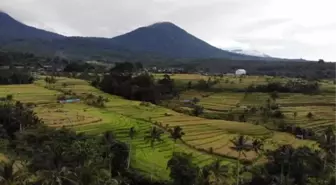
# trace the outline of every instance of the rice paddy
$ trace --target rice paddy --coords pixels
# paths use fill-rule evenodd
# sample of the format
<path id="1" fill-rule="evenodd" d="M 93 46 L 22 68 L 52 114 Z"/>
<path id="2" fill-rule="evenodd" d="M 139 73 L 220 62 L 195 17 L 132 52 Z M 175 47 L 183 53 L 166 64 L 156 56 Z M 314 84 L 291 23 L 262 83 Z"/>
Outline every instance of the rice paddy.
<path id="1" fill-rule="evenodd" d="M 183 142 L 178 142 L 173 150 L 192 153 L 194 162 L 202 166 L 210 163 L 218 158 L 223 159 L 223 163 L 228 164 L 233 163 L 232 157 L 237 157 L 238 153 L 231 149 L 232 145 L 230 140 L 240 135 L 251 137 L 265 138 L 265 149 L 272 149 L 281 144 L 291 144 L 295 146 L 305 145 L 314 147 L 315 142 L 297 139 L 291 134 L 270 130 L 261 125 L 234 121 L 208 119 L 186 115 L 161 106 L 151 105 L 141 106 L 141 102 L 127 100 L 101 92 L 82 80 L 65 78 L 57 78 L 57 83 L 48 88 L 42 79 L 30 85 L 20 85 L 0 86 L 0 98 L 12 93 L 14 100 L 36 104 L 35 111 L 40 118 L 48 125 L 52 127 L 69 127 L 77 131 L 95 135 L 99 135 L 108 130 L 114 131 L 119 139 L 132 145 L 132 167 L 136 168 L 145 173 L 154 173 L 154 178 L 167 179 L 169 174 L 166 168 L 167 162 L 171 156 L 174 143 L 169 137 L 168 133 L 164 134 L 163 143 L 156 143 L 154 148 L 144 141 L 145 132 L 150 130 L 154 123 L 165 128 L 171 128 L 175 126 L 181 126 L 186 134 L 183 138 Z M 335 123 L 335 112 L 334 93 L 322 93 L 324 94 L 311 96 L 298 94 L 280 94 L 277 100 L 288 120 L 295 124 L 323 131 L 325 127 Z M 190 99 L 196 97 L 200 99 L 199 105 L 204 106 L 206 112 L 212 112 L 219 113 L 231 110 L 240 106 L 245 106 L 261 104 L 268 98 L 268 94 L 262 93 L 254 93 L 247 96 L 242 93 L 226 91 L 215 93 L 202 92 L 193 90 L 181 94 L 180 100 Z M 89 106 L 82 102 L 65 104 L 59 104 L 56 100 L 57 96 L 61 94 L 60 90 L 70 90 L 78 95 L 90 93 L 103 96 L 109 99 L 104 108 L 100 108 Z M 241 84 L 238 78 L 232 77 L 223 77 L 217 88 L 230 89 L 244 88 L 253 83 L 266 83 L 266 77 L 245 77 Z M 171 77 L 177 80 L 181 80 L 182 84 L 192 81 L 196 83 L 199 79 L 207 79 L 208 77 L 197 75 L 178 74 Z M 135 127 L 137 134 L 133 141 L 127 136 L 130 127 Z M 254 152 L 247 152 L 246 159 L 252 160 L 257 158 L 258 154 Z M 331 84 L 327 83 L 321 87 L 332 91 Z M 312 112 L 315 116 L 310 120 L 306 116 L 307 112 Z M 225 83 L 226 78 L 235 83 Z M 297 112 L 297 116 L 293 118 L 293 112 Z"/>

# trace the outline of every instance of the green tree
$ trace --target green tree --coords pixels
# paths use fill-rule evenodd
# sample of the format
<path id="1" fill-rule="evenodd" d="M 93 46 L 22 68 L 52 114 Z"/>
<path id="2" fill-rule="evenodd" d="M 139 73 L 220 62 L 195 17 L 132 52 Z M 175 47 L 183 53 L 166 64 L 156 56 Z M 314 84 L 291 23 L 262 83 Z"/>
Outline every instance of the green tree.
<path id="1" fill-rule="evenodd" d="M 10 160 L 7 162 L 1 162 L 0 165 L 0 184 L 7 185 L 15 185 L 24 184 L 29 182 L 29 178 L 31 175 L 26 168 L 24 164 L 19 164 L 19 162 L 15 162 L 14 160 Z"/>
<path id="2" fill-rule="evenodd" d="M 279 99 L 279 95 L 277 91 L 274 91 L 270 93 L 270 96 L 273 101 L 275 101 L 278 97 Z"/>
<path id="3" fill-rule="evenodd" d="M 144 138 L 147 143 L 149 142 L 152 149 L 152 156 L 154 155 L 155 147 L 155 143 L 158 142 L 163 142 L 162 135 L 164 132 L 163 130 L 159 129 L 155 126 L 151 128 L 146 134 L 147 134 Z M 153 173 L 155 169 L 154 170 L 155 164 L 153 161 L 152 166 L 151 181 L 153 178 Z"/>
<path id="4" fill-rule="evenodd" d="M 131 167 L 130 166 L 131 159 L 132 149 L 132 141 L 134 138 L 136 134 L 136 132 L 135 127 L 131 127 L 129 130 L 129 140 L 130 138 L 129 143 L 129 152 L 128 163 L 127 168 Z"/>
<path id="5" fill-rule="evenodd" d="M 212 176 L 215 182 L 210 184 L 223 185 L 228 183 L 227 181 L 229 177 L 229 167 L 227 166 L 221 165 L 221 161 L 220 160 L 216 160 L 207 167 L 211 170 L 210 171 Z"/>
<path id="6" fill-rule="evenodd" d="M 182 137 L 186 134 L 181 130 L 183 130 L 180 126 L 176 126 L 172 129 L 169 129 L 170 137 L 171 138 L 174 140 L 173 148 L 172 150 L 174 154 L 175 148 L 175 147 L 177 140 L 182 140 Z"/>
<path id="7" fill-rule="evenodd" d="M 196 183 L 197 176 L 198 172 L 198 169 L 196 165 L 192 163 L 192 158 L 191 154 L 180 153 L 178 152 L 174 152 L 172 158 L 168 161 L 167 166 L 170 170 L 170 176 L 173 180 L 173 184 L 176 185 L 192 185 Z"/>
<path id="8" fill-rule="evenodd" d="M 238 152 L 238 156 L 236 164 L 236 185 L 239 185 L 240 183 L 240 163 L 241 155 L 247 156 L 246 155 L 245 153 L 251 150 L 251 146 L 248 143 L 249 141 L 247 137 L 243 136 L 240 136 L 232 140 L 231 141 L 231 142 L 233 145 L 232 149 Z"/>

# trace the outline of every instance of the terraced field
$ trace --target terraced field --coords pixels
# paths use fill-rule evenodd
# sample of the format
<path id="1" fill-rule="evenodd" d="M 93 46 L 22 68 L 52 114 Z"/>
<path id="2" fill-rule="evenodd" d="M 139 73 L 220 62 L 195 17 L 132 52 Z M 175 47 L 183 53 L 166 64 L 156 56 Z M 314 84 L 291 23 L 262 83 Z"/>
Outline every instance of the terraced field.
<path id="1" fill-rule="evenodd" d="M 173 111 L 169 109 L 154 105 L 144 106 L 139 102 L 126 100 L 119 97 L 103 93 L 92 87 L 86 81 L 75 79 L 61 78 L 57 78 L 57 83 L 53 86 L 54 90 L 49 90 L 43 87 L 47 86 L 42 79 L 31 85 L 5 86 L 0 86 L 0 96 L 5 96 L 8 94 L 12 94 L 15 100 L 19 100 L 25 102 L 32 102 L 37 104 L 35 111 L 47 124 L 53 127 L 58 127 L 65 126 L 70 127 L 80 132 L 84 132 L 97 135 L 102 133 L 107 130 L 114 130 L 119 139 L 132 145 L 133 151 L 132 166 L 147 173 L 155 172 L 154 177 L 168 179 L 168 172 L 166 169 L 166 164 L 171 155 L 174 143 L 168 138 L 168 134 L 164 134 L 164 142 L 158 143 L 153 150 L 143 139 L 145 132 L 151 128 L 153 123 L 170 128 L 174 126 L 181 126 L 186 134 L 183 139 L 184 143 L 178 142 L 175 150 L 194 154 L 194 162 L 200 165 L 205 165 L 215 160 L 219 156 L 211 155 L 202 151 L 208 151 L 212 150 L 214 154 L 231 157 L 238 157 L 237 153 L 231 149 L 232 145 L 230 140 L 241 134 L 251 137 L 259 137 L 266 138 L 265 148 L 271 149 L 280 144 L 293 144 L 293 146 L 299 146 L 306 145 L 313 146 L 315 142 L 304 140 L 300 140 L 289 134 L 271 131 L 262 126 L 248 123 L 235 122 L 222 120 L 213 120 L 190 116 Z M 194 92 L 191 91 L 181 95 L 181 99 L 186 98 L 191 98 L 197 96 L 201 99 L 201 104 L 205 107 L 207 111 L 225 111 L 236 106 L 237 103 L 248 105 L 263 101 L 264 95 L 261 95 L 258 100 L 259 94 L 252 94 L 256 97 L 244 97 L 243 93 L 224 93 L 213 94 L 203 97 L 204 93 Z M 83 103 L 61 104 L 56 103 L 56 96 L 60 93 L 59 89 L 67 89 L 78 94 L 87 93 L 92 93 L 96 95 L 101 95 L 109 99 L 104 108 L 97 108 L 88 106 Z M 134 126 L 139 134 L 131 141 L 128 137 L 128 129 Z M 280 95 L 280 101 L 291 103 L 291 96 L 287 96 Z M 258 156 L 253 152 L 248 152 L 246 159 L 254 159 Z M 298 110 L 297 120 L 303 119 L 305 109 L 303 109 L 301 114 Z M 233 161 L 227 158 L 219 157 L 224 160 L 223 163 L 230 163 Z M 286 106 L 289 115 L 294 107 Z M 321 111 L 321 117 L 331 114 L 325 114 L 326 111 Z M 315 111 L 316 119 L 320 117 L 318 111 Z M 193 79 L 196 77 L 191 77 L 187 75 L 188 78 Z M 62 85 L 66 82 L 66 86 Z"/>
<path id="2" fill-rule="evenodd" d="M 237 157 L 237 153 L 232 150 L 230 140 L 241 134 L 253 137 L 263 137 L 268 138 L 266 148 L 272 148 L 281 143 L 292 143 L 296 146 L 303 145 L 313 145 L 314 142 L 295 139 L 292 135 L 268 130 L 265 127 L 256 125 L 237 122 L 233 122 L 222 120 L 212 120 L 185 115 L 165 108 L 153 105 L 147 106 L 141 106 L 139 102 L 122 99 L 116 96 L 105 94 L 88 85 L 83 80 L 60 78 L 55 87 L 57 88 L 61 88 L 61 84 L 71 82 L 72 85 L 68 85 L 67 89 L 70 89 L 78 94 L 90 92 L 108 97 L 110 100 L 106 105 L 104 112 L 108 113 L 113 112 L 136 120 L 156 122 L 164 127 L 168 126 L 170 128 L 177 126 L 181 126 L 186 133 L 184 140 L 187 145 L 197 149 L 202 149 L 208 151 L 213 144 L 213 152 L 219 154 L 231 157 Z M 95 133 L 100 132 L 100 127 L 90 128 L 90 132 Z M 254 159 L 257 155 L 253 152 L 247 155 L 247 159 Z M 277 142 L 273 143 L 274 138 L 282 138 L 282 141 L 278 143 Z M 204 133 L 205 130 L 207 134 Z"/>
<path id="3" fill-rule="evenodd" d="M 276 99 L 276 103 L 280 105 L 282 111 L 285 115 L 286 122 L 292 123 L 292 124 L 312 129 L 318 132 L 322 132 L 327 127 L 335 124 L 335 110 L 336 106 L 335 101 L 335 85 L 330 81 L 325 80 L 320 83 L 321 87 L 322 93 L 317 95 L 308 95 L 297 93 L 279 93 L 279 98 Z M 181 103 L 186 100 L 190 100 L 195 97 L 200 100 L 199 104 L 205 108 L 205 112 L 212 113 L 219 113 L 219 114 L 227 112 L 231 110 L 243 110 L 244 107 L 250 106 L 254 106 L 258 107 L 265 104 L 270 95 L 266 93 L 254 93 L 245 95 L 245 93 L 232 92 L 228 90 L 224 92 L 205 92 L 190 90 L 181 94 L 179 102 Z M 239 84 L 242 86 L 235 86 L 238 84 L 226 84 L 226 89 L 231 89 L 244 88 L 249 85 L 245 83 L 262 83 L 266 82 L 266 77 L 259 77 L 257 81 L 255 77 L 251 77 L 249 76 L 243 79 L 244 84 Z M 313 114 L 313 118 L 306 118 L 309 112 Z M 218 86 L 225 84 L 222 79 Z M 278 78 L 274 80 L 286 80 L 284 79 Z M 179 79 L 176 74 L 173 78 Z M 297 113 L 296 117 L 293 116 L 295 111 Z M 179 78 L 185 78 L 184 74 Z M 238 79 L 233 77 L 229 77 L 227 78 Z M 189 108 L 181 106 L 183 108 Z"/>
<path id="4" fill-rule="evenodd" d="M 69 84 L 67 88 L 79 93 L 84 92 L 91 92 L 103 95 L 111 100 L 104 109 L 91 107 L 82 103 L 62 104 L 56 103 L 56 96 L 60 93 L 56 90 L 49 90 L 42 87 L 45 85 L 43 81 L 39 81 L 35 84 L 29 85 L 20 85 L 0 86 L 0 96 L 5 96 L 12 93 L 14 100 L 21 101 L 27 103 L 34 103 L 38 106 L 34 110 L 41 119 L 48 125 L 52 127 L 70 127 L 79 132 L 83 132 L 96 135 L 108 130 L 114 131 L 119 139 L 129 143 L 133 146 L 132 156 L 132 166 L 147 174 L 153 173 L 154 178 L 167 179 L 169 174 L 166 168 L 167 162 L 171 156 L 174 143 L 168 138 L 168 134 L 163 135 L 164 142 L 156 144 L 154 150 L 150 147 L 149 143 L 146 143 L 143 138 L 146 131 L 149 131 L 152 126 L 150 122 L 140 119 L 141 117 L 146 118 L 154 112 L 145 108 L 137 111 L 145 114 L 138 114 L 139 120 L 122 114 L 126 111 L 116 111 L 122 106 L 127 110 L 124 106 L 131 105 L 139 105 L 139 102 L 135 102 L 124 100 L 120 98 L 102 93 L 89 86 L 85 81 L 61 78 L 58 82 L 55 87 L 61 88 L 61 84 L 65 82 Z M 195 163 L 202 165 L 208 164 L 217 159 L 217 157 L 206 154 L 190 148 L 180 143 L 176 143 L 175 151 L 181 151 L 193 154 Z M 128 135 L 129 128 L 134 126 L 139 134 L 131 141 L 129 140 Z M 231 162 L 230 160 L 225 160 L 222 162 L 226 164 Z"/>

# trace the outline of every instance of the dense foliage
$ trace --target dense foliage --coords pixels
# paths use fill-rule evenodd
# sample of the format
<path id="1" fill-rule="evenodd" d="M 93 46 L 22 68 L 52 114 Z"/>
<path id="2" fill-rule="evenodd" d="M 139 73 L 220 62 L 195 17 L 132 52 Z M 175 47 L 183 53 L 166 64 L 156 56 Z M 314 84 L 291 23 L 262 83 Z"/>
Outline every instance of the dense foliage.
<path id="1" fill-rule="evenodd" d="M 26 72 L 17 71 L 11 70 L 0 70 L 0 84 L 4 85 L 15 84 L 29 84 L 33 83 L 34 79 L 32 75 Z"/>
<path id="2" fill-rule="evenodd" d="M 250 85 L 247 89 L 247 91 L 252 92 L 273 92 L 292 93 L 318 93 L 319 91 L 319 86 L 318 82 L 311 82 L 299 80 L 290 80 L 285 83 L 277 82 L 270 82 L 266 84 L 254 85 Z"/>
<path id="3" fill-rule="evenodd" d="M 153 76 L 147 73 L 140 71 L 141 67 L 142 66 L 126 62 L 124 63 L 119 63 L 113 68 L 111 70 L 109 75 L 105 75 L 103 79 L 98 82 L 93 80 L 92 84 L 95 85 L 105 92 L 117 95 L 129 99 L 149 102 L 153 103 L 157 103 L 161 100 L 167 97 L 174 95 L 176 92 L 174 88 L 174 81 L 167 75 L 162 79 L 161 79 L 156 82 Z M 100 80 L 99 78 L 96 80 Z"/>

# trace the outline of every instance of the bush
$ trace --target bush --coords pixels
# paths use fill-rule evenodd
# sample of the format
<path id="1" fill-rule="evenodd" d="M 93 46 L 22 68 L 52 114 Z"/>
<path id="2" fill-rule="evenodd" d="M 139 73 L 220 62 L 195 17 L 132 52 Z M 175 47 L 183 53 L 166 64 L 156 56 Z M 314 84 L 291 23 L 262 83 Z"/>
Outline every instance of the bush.
<path id="1" fill-rule="evenodd" d="M 198 116 L 202 114 L 203 114 L 204 110 L 204 107 L 199 105 L 195 105 L 193 111 L 193 115 Z"/>
<path id="2" fill-rule="evenodd" d="M 144 102 L 143 100 L 140 104 L 140 106 L 144 106 L 149 107 L 151 104 L 148 102 Z"/>
<path id="3" fill-rule="evenodd" d="M 272 117 L 279 118 L 284 118 L 284 114 L 279 110 L 275 110 L 277 111 L 272 112 Z"/>
<path id="4" fill-rule="evenodd" d="M 310 119 L 313 118 L 314 115 L 310 112 L 308 113 L 307 113 L 306 117 Z"/>

